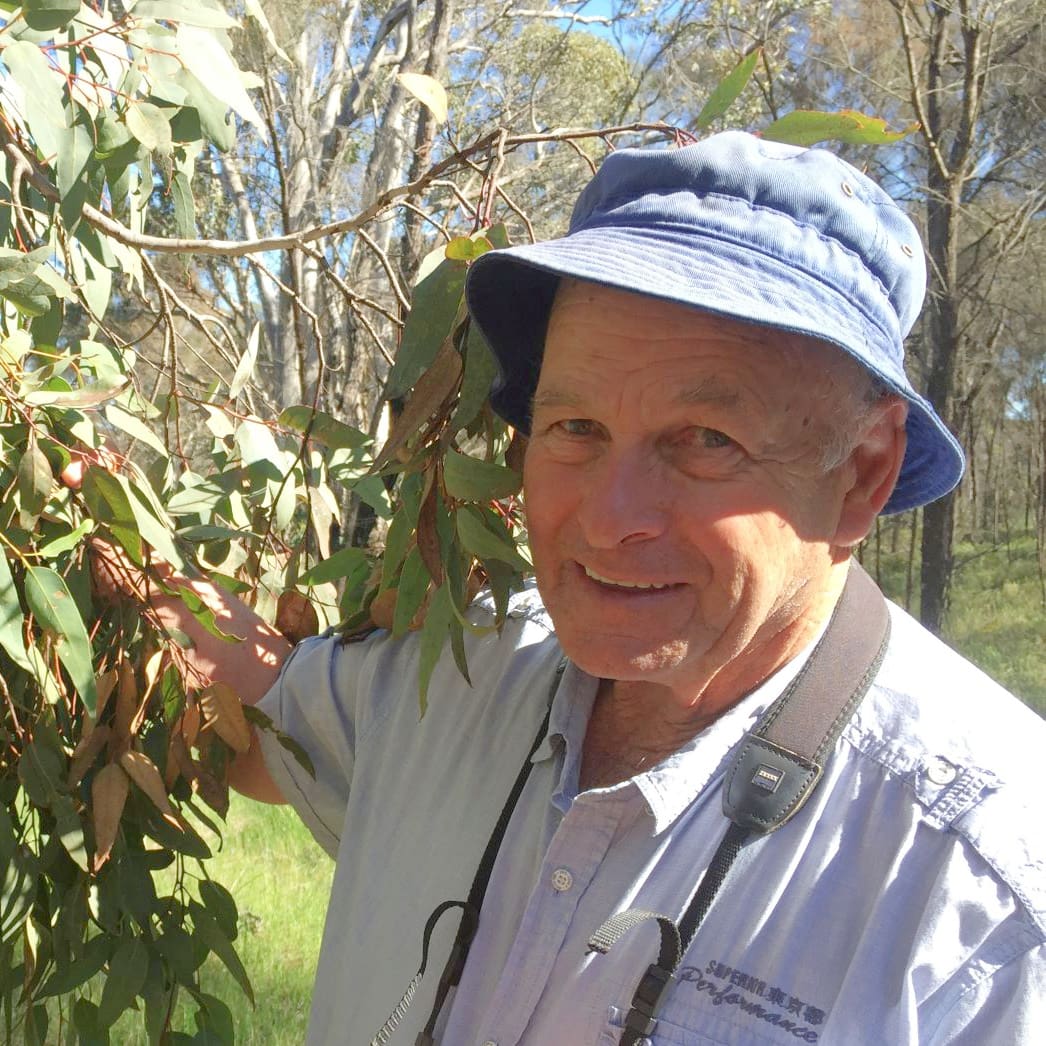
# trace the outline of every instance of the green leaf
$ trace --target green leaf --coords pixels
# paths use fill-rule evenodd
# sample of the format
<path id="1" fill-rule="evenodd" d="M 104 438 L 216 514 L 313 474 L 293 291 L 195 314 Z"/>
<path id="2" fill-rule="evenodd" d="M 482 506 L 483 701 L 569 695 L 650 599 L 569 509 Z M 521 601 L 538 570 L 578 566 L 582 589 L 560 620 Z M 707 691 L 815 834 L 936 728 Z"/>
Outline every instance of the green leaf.
<path id="1" fill-rule="evenodd" d="M 328 414 L 305 405 L 296 405 L 287 408 L 281 413 L 278 420 L 279 424 L 302 434 L 308 432 L 309 438 L 321 445 L 333 450 L 338 449 L 354 450 L 365 446 L 372 442 L 372 438 L 360 430 L 346 424 Z"/>
<path id="2" fill-rule="evenodd" d="M 170 926 L 155 942 L 157 950 L 166 961 L 178 982 L 187 987 L 193 985 L 199 963 L 195 954 L 190 936 L 180 926 Z"/>
<path id="3" fill-rule="evenodd" d="M 433 361 L 442 343 L 451 330 L 461 302 L 467 268 L 466 263 L 446 258 L 415 286 L 412 308 L 405 325 L 395 362 L 387 381 L 386 398 L 402 397 L 416 382 Z"/>
<path id="4" fill-rule="evenodd" d="M 472 236 L 463 236 L 452 239 L 445 248 L 445 256 L 450 259 L 462 261 L 472 261 L 493 249 L 493 245 L 481 232 Z"/>
<path id="5" fill-rule="evenodd" d="M 452 596 L 448 585 L 444 584 L 435 593 L 428 608 L 421 634 L 419 656 L 419 713 L 423 717 L 427 709 L 427 693 L 432 674 L 439 660 L 447 638 L 450 623 L 453 617 Z"/>
<path id="6" fill-rule="evenodd" d="M 176 36 L 178 55 L 187 68 L 205 87 L 213 95 L 260 131 L 265 132 L 264 124 L 257 112 L 244 85 L 244 79 L 219 34 L 182 22 L 178 27 Z"/>
<path id="7" fill-rule="evenodd" d="M 408 631 L 411 622 L 421 606 L 429 586 L 430 578 L 419 549 L 415 544 L 405 560 L 396 590 L 397 594 L 393 618 L 393 635 L 398 638 Z"/>
<path id="8" fill-rule="evenodd" d="M 750 80 L 756 66 L 762 55 L 762 47 L 756 47 L 737 64 L 717 85 L 705 103 L 696 120 L 695 127 L 699 130 L 706 129 L 715 120 L 725 113 L 741 93 Z"/>
<path id="9" fill-rule="evenodd" d="M 171 196 L 173 204 L 176 227 L 180 236 L 184 238 L 195 238 L 197 233 L 196 226 L 196 211 L 190 178 L 184 171 L 176 171 L 173 175 L 171 181 Z"/>
<path id="10" fill-rule="evenodd" d="M 381 588 L 389 587 L 405 556 L 414 526 L 405 507 L 401 507 L 396 511 L 387 533 L 384 554 L 382 558 L 382 573 Z"/>
<path id="11" fill-rule="evenodd" d="M 23 7 L 23 15 L 28 26 L 35 30 L 43 32 L 64 28 L 80 11 L 80 0 L 25 0 Z"/>
<path id="12" fill-rule="evenodd" d="M 87 852 L 82 821 L 71 798 L 67 796 L 61 796 L 51 806 L 56 819 L 56 831 L 63 847 L 75 864 L 87 873 L 88 868 Z"/>
<path id="13" fill-rule="evenodd" d="M 489 397 L 491 386 L 497 373 L 497 365 L 490 349 L 475 323 L 470 323 L 467 336 L 463 379 L 451 425 L 452 432 L 465 427 L 473 421 Z"/>
<path id="14" fill-rule="evenodd" d="M 849 144 L 866 144 L 875 145 L 888 144 L 900 140 L 917 128 L 918 124 L 911 124 L 899 131 L 891 131 L 887 129 L 885 120 L 852 110 L 825 112 L 796 110 L 773 122 L 760 133 L 766 139 L 802 146 L 809 146 L 826 141 L 837 141 Z"/>
<path id="15" fill-rule="evenodd" d="M 247 345 L 243 355 L 238 363 L 233 377 L 230 383 L 229 392 L 230 399 L 235 399 L 240 393 L 251 378 L 257 360 L 261 327 L 259 322 L 255 324 L 249 336 Z"/>
<path id="16" fill-rule="evenodd" d="M 317 585 L 338 580 L 352 574 L 367 563 L 367 556 L 363 549 L 355 547 L 346 547 L 333 554 L 325 560 L 315 565 L 303 573 L 299 583 L 306 585 Z"/>
<path id="17" fill-rule="evenodd" d="M 103 967 L 109 957 L 111 942 L 106 935 L 100 934 L 87 941 L 81 957 L 65 966 L 60 966 L 49 978 L 37 994 L 38 999 L 58 995 L 63 995 L 73 991 L 96 975 Z"/>
<path id="18" fill-rule="evenodd" d="M 95 529 L 95 522 L 90 519 L 85 519 L 74 529 L 68 533 L 55 538 L 39 547 L 38 552 L 42 558 L 53 559 L 62 553 L 76 548 L 83 540 L 89 534 Z"/>
<path id="19" fill-rule="evenodd" d="M 494 559 L 506 563 L 522 573 L 530 570 L 530 566 L 514 546 L 506 530 L 503 538 L 495 534 L 485 525 L 477 511 L 466 505 L 456 512 L 456 524 L 458 535 L 464 548 L 479 559 Z"/>
<path id="20" fill-rule="evenodd" d="M 136 414 L 130 411 L 120 403 L 114 402 L 108 404 L 103 411 L 108 422 L 123 431 L 134 439 L 144 443 L 157 453 L 165 457 L 169 454 L 163 442 L 143 420 Z"/>
<path id="21" fill-rule="evenodd" d="M 125 118 L 128 130 L 143 146 L 151 152 L 169 153 L 173 147 L 172 132 L 164 110 L 150 102 L 136 100 L 129 104 L 125 114 Z"/>
<path id="22" fill-rule="evenodd" d="M 238 912 L 236 903 L 231 893 L 224 887 L 212 880 L 203 880 L 199 887 L 200 895 L 207 909 L 215 919 L 223 933 L 231 940 L 235 940 L 238 932 Z"/>
<path id="23" fill-rule="evenodd" d="M 520 475 L 507 467 L 461 454 L 449 449 L 444 459 L 444 483 L 448 493 L 459 500 L 478 501 L 490 501 L 505 498 L 519 492 L 522 482 Z"/>
<path id="24" fill-rule="evenodd" d="M 64 104 L 61 78 L 52 68 L 39 47 L 25 40 L 14 40 L 3 49 L 3 61 L 24 93 L 25 118 L 34 139 L 44 157 L 50 161 L 63 149 L 70 126 L 69 115 Z"/>
<path id="25" fill-rule="evenodd" d="M 181 69 L 175 77 L 175 83 L 183 89 L 199 115 L 200 122 L 207 138 L 223 151 L 229 150 L 236 141 L 236 131 L 228 112 L 228 106 L 214 96 L 199 79 L 186 69 Z"/>
<path id="26" fill-rule="evenodd" d="M 181 570 L 185 570 L 187 566 L 185 559 L 175 542 L 170 523 L 166 517 L 162 519 L 158 518 L 148 497 L 138 485 L 128 483 L 124 477 L 116 476 L 117 480 L 126 488 L 129 502 L 139 532 L 147 543 L 171 565 Z"/>
<path id="27" fill-rule="evenodd" d="M 55 633 L 58 638 L 56 647 L 59 658 L 66 669 L 89 714 L 93 717 L 96 711 L 97 693 L 93 668 L 91 646 L 83 620 L 62 577 L 48 567 L 28 566 L 26 573 L 26 597 L 32 611 L 42 625 Z"/>
<path id="28" fill-rule="evenodd" d="M 208 0 L 152 0 L 140 0 L 134 7 L 133 11 L 135 18 L 150 18 L 159 21 L 172 21 L 205 28 L 223 29 L 236 27 L 237 21 Z"/>
<path id="29" fill-rule="evenodd" d="M 64 200 L 71 193 L 84 171 L 94 152 L 94 142 L 86 127 L 77 121 L 70 129 L 63 146 L 56 158 L 57 177 L 56 181 L 60 198 Z"/>
<path id="30" fill-rule="evenodd" d="M 142 937 L 132 936 L 121 941 L 111 958 L 98 1009 L 98 1022 L 100 1027 L 109 1028 L 123 1012 L 131 1006 L 144 984 L 148 971 L 148 949 Z"/>
<path id="31" fill-rule="evenodd" d="M 63 763 L 62 758 L 54 749 L 50 748 L 41 740 L 35 740 L 25 747 L 18 762 L 18 778 L 30 800 L 38 807 L 50 807 L 59 797 L 59 791 L 62 785 Z"/>
<path id="32" fill-rule="evenodd" d="M 246 972 L 230 940 L 223 932 L 218 923 L 203 906 L 194 901 L 190 901 L 189 906 L 194 928 L 194 937 L 200 941 L 221 960 L 245 993 L 253 1006 L 255 1002 L 253 990 Z"/>
<path id="33" fill-rule="evenodd" d="M 42 512 L 50 496 L 54 483 L 54 478 L 48 458 L 40 448 L 35 438 L 31 435 L 26 449 L 19 464 L 17 475 L 17 487 L 20 500 L 20 523 L 25 530 L 32 530 L 38 517 Z"/>
<path id="34" fill-rule="evenodd" d="M 193 1016 L 198 1030 L 194 1040 L 197 1046 L 233 1046 L 235 1039 L 235 1024 L 229 1007 L 217 997 L 200 992 L 194 994 L 201 1006 Z"/>
<path id="35" fill-rule="evenodd" d="M 25 846 L 17 845 L 7 861 L 0 863 L 0 941 L 7 942 L 20 932 L 32 908 L 37 889 L 37 863 Z"/>
<path id="36" fill-rule="evenodd" d="M 29 673 L 33 673 L 33 666 L 29 661 L 23 636 L 24 619 L 15 585 L 6 556 L 0 552 L 0 643 L 15 663 Z"/>

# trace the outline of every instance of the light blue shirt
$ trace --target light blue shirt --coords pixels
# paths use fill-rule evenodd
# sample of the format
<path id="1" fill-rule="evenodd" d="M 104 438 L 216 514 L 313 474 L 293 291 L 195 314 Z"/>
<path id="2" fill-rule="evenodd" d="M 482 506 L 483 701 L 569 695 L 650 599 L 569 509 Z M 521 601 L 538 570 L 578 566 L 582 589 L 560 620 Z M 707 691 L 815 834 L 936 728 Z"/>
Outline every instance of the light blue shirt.
<path id="1" fill-rule="evenodd" d="M 797 818 L 743 850 L 688 952 L 659 1015 L 652 1046 L 675 1044 L 955 1044 L 1012 1046 L 1046 1042 L 1046 824 L 1041 797 L 1046 778 L 1046 723 L 893 606 L 893 636 L 875 683 L 845 731 L 818 791 Z M 533 589 L 518 598 L 504 632 L 469 638 L 470 690 L 448 656 L 434 673 L 428 714 L 418 722 L 416 635 L 397 642 L 382 633 L 354 645 L 323 637 L 301 644 L 261 707 L 308 749 L 317 769 L 315 781 L 270 736 L 262 741 L 268 767 L 319 842 L 337 862 L 311 1013 L 309 1046 L 368 1046 L 419 967 L 424 921 L 440 901 L 465 898 L 484 847 L 542 719 L 561 652 Z M 568 665 L 553 702 L 550 727 L 499 853 L 462 983 L 444 1012 L 437 1040 L 445 1046 L 606 1046 L 617 1043 L 633 990 L 659 948 L 656 924 L 638 926 L 604 956 L 586 953 L 589 936 L 613 913 L 636 906 L 680 918 L 726 827 L 720 799 L 723 775 L 743 735 L 798 670 L 799 657 L 664 762 L 616 786 L 577 794 L 581 748 L 598 681 Z M 428 972 L 391 1044 L 413 1044 L 429 1012 L 458 921 L 451 912 L 435 930 Z"/>

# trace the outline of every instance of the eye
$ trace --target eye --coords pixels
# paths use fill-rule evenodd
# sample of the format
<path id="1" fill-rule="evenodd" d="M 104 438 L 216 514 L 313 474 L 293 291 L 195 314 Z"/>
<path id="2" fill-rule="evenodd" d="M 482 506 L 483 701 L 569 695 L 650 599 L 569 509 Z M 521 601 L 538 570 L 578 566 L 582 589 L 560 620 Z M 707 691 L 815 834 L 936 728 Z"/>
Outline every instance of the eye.
<path id="1" fill-rule="evenodd" d="M 728 448 L 734 446 L 735 442 L 731 437 L 719 430 L 700 426 L 693 426 L 686 431 L 680 441 L 691 447 L 711 450 Z"/>
<path id="2" fill-rule="evenodd" d="M 587 437 L 596 433 L 596 423 L 592 420 L 580 418 L 569 418 L 557 422 L 555 427 L 568 436 L 577 437 Z"/>

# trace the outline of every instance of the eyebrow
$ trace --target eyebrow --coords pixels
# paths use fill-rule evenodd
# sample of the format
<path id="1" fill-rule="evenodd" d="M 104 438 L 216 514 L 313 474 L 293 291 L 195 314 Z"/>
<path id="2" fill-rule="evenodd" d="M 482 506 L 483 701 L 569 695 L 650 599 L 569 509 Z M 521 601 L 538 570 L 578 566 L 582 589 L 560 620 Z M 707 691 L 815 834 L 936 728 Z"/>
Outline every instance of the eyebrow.
<path id="1" fill-rule="evenodd" d="M 717 378 L 712 377 L 695 386 L 682 388 L 675 398 L 677 402 L 686 405 L 700 405 L 711 404 L 723 407 L 736 407 L 743 404 L 744 400 L 737 390 L 729 387 L 720 382 Z"/>
<path id="2" fill-rule="evenodd" d="M 576 394 L 564 390 L 548 389 L 535 394 L 532 401 L 532 409 L 541 408 L 550 408 L 566 406 L 574 407 L 582 405 L 582 398 Z"/>

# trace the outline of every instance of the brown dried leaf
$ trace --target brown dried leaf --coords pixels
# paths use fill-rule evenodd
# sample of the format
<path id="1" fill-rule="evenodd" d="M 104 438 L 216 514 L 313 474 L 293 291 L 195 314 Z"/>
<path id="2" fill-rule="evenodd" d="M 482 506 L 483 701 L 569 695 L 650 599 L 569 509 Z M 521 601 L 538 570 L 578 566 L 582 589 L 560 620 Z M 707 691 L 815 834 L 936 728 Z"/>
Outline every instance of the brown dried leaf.
<path id="1" fill-rule="evenodd" d="M 252 734 L 243 712 L 239 699 L 233 689 L 224 683 L 216 682 L 204 689 L 199 696 L 200 707 L 204 718 L 204 726 L 210 728 L 236 752 L 242 754 L 250 749 Z"/>
<path id="2" fill-rule="evenodd" d="M 120 756 L 119 763 L 126 773 L 164 815 L 170 818 L 175 818 L 175 812 L 169 800 L 163 779 L 154 763 L 143 753 L 135 751 L 126 751 Z"/>
<path id="3" fill-rule="evenodd" d="M 505 462 L 507 467 L 522 475 L 528 440 L 525 435 L 517 430 L 513 435 L 505 454 Z"/>
<path id="4" fill-rule="evenodd" d="M 191 784 L 192 776 L 186 772 L 186 765 L 191 763 L 191 757 L 183 735 L 177 725 L 171 734 L 168 749 L 164 777 L 164 787 L 169 792 L 173 788 L 180 773 Z"/>
<path id="5" fill-rule="evenodd" d="M 180 730 L 186 744 L 190 749 L 195 746 L 200 729 L 201 719 L 201 711 L 198 697 L 194 700 L 187 701 L 180 720 Z"/>
<path id="6" fill-rule="evenodd" d="M 297 643 L 307 637 L 316 635 L 319 630 L 319 621 L 316 608 L 306 596 L 297 590 L 292 589 L 282 593 L 277 602 L 276 627 L 291 643 Z"/>
<path id="7" fill-rule="evenodd" d="M 438 493 L 436 483 L 432 485 L 420 508 L 417 529 L 417 545 L 426 568 L 437 587 L 442 583 L 444 574 L 437 525 Z"/>
<path id="8" fill-rule="evenodd" d="M 227 782 L 222 781 L 215 775 L 197 764 L 197 768 L 195 777 L 192 785 L 194 790 L 208 806 L 225 819 L 228 810 L 229 802 L 229 790 Z"/>
<path id="9" fill-rule="evenodd" d="M 117 684 L 119 675 L 118 670 L 114 668 L 100 674 L 96 677 L 97 702 L 94 722 L 98 722 L 102 717 L 110 697 Z"/>
<path id="10" fill-rule="evenodd" d="M 95 852 L 92 867 L 96 873 L 108 858 L 117 835 L 130 784 L 128 776 L 118 763 L 110 763 L 96 774 L 92 783 L 92 815 L 95 832 Z"/>
<path id="11" fill-rule="evenodd" d="M 376 627 L 388 630 L 392 630 L 394 612 L 397 596 L 396 590 L 390 588 L 378 594 L 371 603 L 369 610 L 371 621 Z"/>
<path id="12" fill-rule="evenodd" d="M 118 738 L 125 741 L 131 737 L 131 726 L 135 718 L 138 706 L 138 695 L 137 682 L 133 666 L 129 660 L 125 658 L 120 664 L 114 720 L 114 728 Z"/>
<path id="13" fill-rule="evenodd" d="M 456 390 L 462 375 L 462 359 L 451 335 L 444 340 L 431 365 L 419 378 L 399 418 L 395 421 L 386 443 L 374 461 L 372 472 L 379 470 L 392 459 L 398 449 L 403 446 L 424 427 L 431 417 L 444 405 Z"/>
<path id="14" fill-rule="evenodd" d="M 103 724 L 94 728 L 89 734 L 85 732 L 72 755 L 67 782 L 69 788 L 74 789 L 80 782 L 108 741 L 111 732 L 108 725 Z M 84 717 L 85 724 L 89 717 Z"/>

